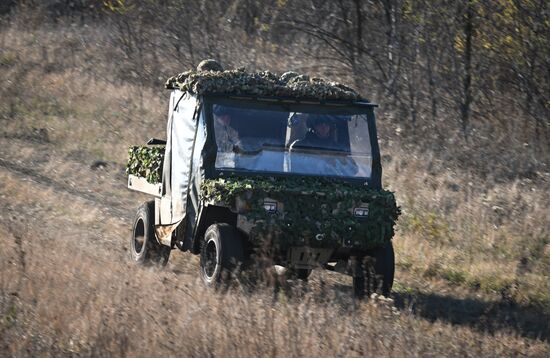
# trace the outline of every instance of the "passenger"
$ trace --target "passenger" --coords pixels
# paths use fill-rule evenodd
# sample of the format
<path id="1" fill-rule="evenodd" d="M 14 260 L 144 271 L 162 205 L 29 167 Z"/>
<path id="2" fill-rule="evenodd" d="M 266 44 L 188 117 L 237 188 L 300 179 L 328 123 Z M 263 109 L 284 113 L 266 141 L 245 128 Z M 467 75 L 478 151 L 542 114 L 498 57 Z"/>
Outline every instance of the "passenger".
<path id="1" fill-rule="evenodd" d="M 297 140 L 291 144 L 291 149 L 297 147 L 306 147 L 326 149 L 334 149 L 337 147 L 334 133 L 334 125 L 329 115 L 311 115 L 307 119 L 306 123 L 308 128 L 308 131 L 303 139 Z"/>
<path id="2" fill-rule="evenodd" d="M 214 126 L 216 142 L 219 152 L 233 152 L 235 147 L 239 144 L 239 137 L 237 132 L 231 125 L 231 114 L 227 108 L 219 105 L 214 105 L 213 109 L 214 119 Z"/>

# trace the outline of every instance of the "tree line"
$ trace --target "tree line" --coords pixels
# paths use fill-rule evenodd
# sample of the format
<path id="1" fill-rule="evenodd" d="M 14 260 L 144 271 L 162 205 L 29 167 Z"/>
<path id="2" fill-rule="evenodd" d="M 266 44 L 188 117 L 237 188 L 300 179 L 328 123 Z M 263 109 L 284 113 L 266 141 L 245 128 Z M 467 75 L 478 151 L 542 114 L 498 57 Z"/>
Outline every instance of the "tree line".
<path id="1" fill-rule="evenodd" d="M 120 69 L 122 75 L 147 84 L 157 83 L 159 75 L 171 75 L 176 68 L 182 70 L 194 67 L 201 59 L 213 57 L 230 66 L 250 65 L 259 69 L 270 68 L 281 71 L 287 68 L 339 79 L 354 86 L 369 97 L 382 103 L 391 117 L 412 133 L 425 133 L 440 127 L 437 123 L 443 121 L 454 129 L 465 142 L 475 139 L 475 128 L 503 127 L 512 132 L 519 130 L 524 138 L 547 145 L 550 132 L 550 2 L 543 0 L 329 0 L 223 0 L 219 1 L 197 0 L 8 0 L 0 8 L 0 12 L 7 16 L 23 8 L 44 11 L 52 21 L 106 22 L 110 24 L 110 38 L 120 51 L 126 63 Z M 128 76 L 129 72 L 138 72 L 140 76 Z M 159 66 L 164 61 L 168 61 L 171 66 Z"/>

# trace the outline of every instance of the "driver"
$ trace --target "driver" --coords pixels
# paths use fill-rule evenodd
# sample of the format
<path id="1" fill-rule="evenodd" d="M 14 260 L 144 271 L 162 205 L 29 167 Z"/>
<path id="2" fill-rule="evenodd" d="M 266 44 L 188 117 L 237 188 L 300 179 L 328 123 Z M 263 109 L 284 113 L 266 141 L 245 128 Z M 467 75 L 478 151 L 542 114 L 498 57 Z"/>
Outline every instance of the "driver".
<path id="1" fill-rule="evenodd" d="M 308 129 L 308 131 L 302 140 L 297 140 L 291 144 L 291 148 L 298 147 L 313 147 L 325 149 L 335 148 L 336 144 L 334 132 L 334 125 L 332 119 L 327 115 L 309 115 L 306 122 Z"/>
<path id="2" fill-rule="evenodd" d="M 214 127 L 217 147 L 219 152 L 232 152 L 239 142 L 239 137 L 237 132 L 231 125 L 231 116 L 230 111 L 226 107 L 219 105 L 213 105 L 214 123 Z"/>

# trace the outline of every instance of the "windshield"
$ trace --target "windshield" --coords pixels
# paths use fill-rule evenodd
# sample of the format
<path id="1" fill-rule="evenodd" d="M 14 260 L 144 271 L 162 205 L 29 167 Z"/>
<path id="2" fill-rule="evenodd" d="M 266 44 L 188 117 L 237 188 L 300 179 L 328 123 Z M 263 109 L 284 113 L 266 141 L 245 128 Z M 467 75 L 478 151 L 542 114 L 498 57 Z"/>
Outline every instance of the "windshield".
<path id="1" fill-rule="evenodd" d="M 215 164 L 217 169 L 242 170 L 256 172 L 288 173 L 359 178 L 369 178 L 371 174 L 372 160 L 371 146 L 367 122 L 367 108 L 332 108 L 328 110 L 319 105 L 315 106 L 269 105 L 262 108 L 246 103 L 237 104 L 213 104 L 212 109 L 215 137 L 218 150 Z"/>

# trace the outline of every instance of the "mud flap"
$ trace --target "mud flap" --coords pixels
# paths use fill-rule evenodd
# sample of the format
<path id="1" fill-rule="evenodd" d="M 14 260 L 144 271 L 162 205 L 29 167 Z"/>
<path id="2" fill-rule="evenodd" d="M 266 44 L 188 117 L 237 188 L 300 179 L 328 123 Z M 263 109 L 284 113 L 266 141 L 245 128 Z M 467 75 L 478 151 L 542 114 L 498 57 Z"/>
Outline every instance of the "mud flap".
<path id="1" fill-rule="evenodd" d="M 172 246 L 172 232 L 174 232 L 181 222 L 182 221 L 179 222 L 174 224 L 168 225 L 155 225 L 155 234 L 158 241 L 160 243 L 167 246 Z"/>
<path id="2" fill-rule="evenodd" d="M 312 248 L 305 246 L 301 247 L 293 247 L 289 249 L 288 256 L 288 260 L 291 267 L 299 269 L 313 269 L 319 267 L 324 267 L 333 253 L 334 249 L 328 248 Z"/>

